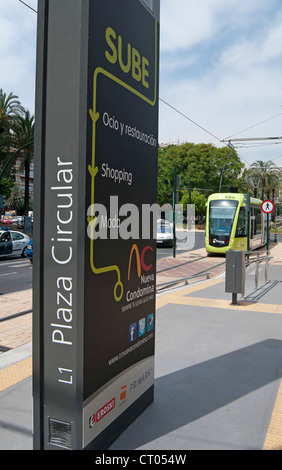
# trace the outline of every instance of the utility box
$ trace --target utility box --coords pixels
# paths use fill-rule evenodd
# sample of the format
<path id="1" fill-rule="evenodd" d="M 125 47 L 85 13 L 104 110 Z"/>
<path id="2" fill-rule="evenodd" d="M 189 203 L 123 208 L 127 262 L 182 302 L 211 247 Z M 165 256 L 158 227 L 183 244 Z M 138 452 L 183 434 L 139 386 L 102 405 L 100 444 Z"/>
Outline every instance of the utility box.
<path id="1" fill-rule="evenodd" d="M 244 294 L 245 286 L 245 251 L 235 250 L 231 250 L 226 252 L 226 273 L 225 288 L 225 292 L 235 294 Z"/>

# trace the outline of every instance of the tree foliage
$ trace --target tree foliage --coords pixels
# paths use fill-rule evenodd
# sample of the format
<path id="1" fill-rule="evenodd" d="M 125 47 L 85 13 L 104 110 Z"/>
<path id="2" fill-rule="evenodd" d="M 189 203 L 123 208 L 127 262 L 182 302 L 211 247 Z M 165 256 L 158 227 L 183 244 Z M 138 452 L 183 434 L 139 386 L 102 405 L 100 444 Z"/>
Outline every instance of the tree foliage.
<path id="1" fill-rule="evenodd" d="M 207 197 L 208 195 L 219 191 L 221 176 L 223 170 L 222 184 L 221 191 L 226 193 L 231 186 L 242 187 L 242 182 L 240 176 L 244 165 L 241 161 L 236 151 L 227 147 L 222 148 L 218 148 L 211 144 L 201 144 L 185 143 L 181 145 L 172 145 L 158 150 L 158 203 L 163 204 L 167 202 L 172 204 L 172 200 L 174 183 L 174 168 L 176 168 L 177 174 L 181 179 L 181 183 L 180 200 L 184 190 L 190 187 L 202 193 Z"/>
<path id="2" fill-rule="evenodd" d="M 244 170 L 243 175 L 244 184 L 245 192 L 248 192 L 255 197 L 264 200 L 265 198 L 274 200 L 274 198 L 279 196 L 280 173 L 276 166 L 271 160 L 267 161 L 258 160 L 252 164 L 250 168 Z"/>
<path id="3" fill-rule="evenodd" d="M 24 171 L 25 175 L 25 184 L 24 207 L 24 215 L 28 215 L 29 205 L 29 184 L 30 166 L 33 160 L 34 152 L 34 116 L 32 116 L 28 110 L 25 110 L 23 114 L 18 116 L 15 120 L 13 139 L 16 148 L 21 149 L 19 148 L 25 147 L 21 150 L 20 155 L 21 163 L 20 168 Z"/>
<path id="4" fill-rule="evenodd" d="M 4 93 L 2 89 L 0 89 L 0 168 L 3 166 L 9 155 L 12 143 L 13 133 L 16 118 L 22 114 L 24 110 L 20 103 L 17 96 L 12 93 L 8 94 Z"/>
<path id="5" fill-rule="evenodd" d="M 29 204 L 29 177 L 30 165 L 33 159 L 33 145 L 28 144 L 34 140 L 34 117 L 30 115 L 29 111 L 22 106 L 17 96 L 12 93 L 6 94 L 0 87 L 0 175 L 2 175 L 2 179 L 0 182 L 0 193 L 8 197 L 11 193 L 14 176 L 14 171 L 13 167 L 16 160 L 12 158 L 16 151 L 24 147 L 15 157 L 21 160 L 21 169 L 25 171 L 25 213 L 27 213 Z"/>
<path id="6" fill-rule="evenodd" d="M 202 194 L 198 191 L 195 190 L 191 191 L 191 204 L 195 205 L 195 215 L 197 216 L 201 216 L 205 215 L 206 211 L 206 205 L 207 199 L 204 194 Z M 179 203 L 183 205 L 183 210 L 186 211 L 187 209 L 187 204 L 189 204 L 190 198 L 189 191 L 185 190 Z"/>

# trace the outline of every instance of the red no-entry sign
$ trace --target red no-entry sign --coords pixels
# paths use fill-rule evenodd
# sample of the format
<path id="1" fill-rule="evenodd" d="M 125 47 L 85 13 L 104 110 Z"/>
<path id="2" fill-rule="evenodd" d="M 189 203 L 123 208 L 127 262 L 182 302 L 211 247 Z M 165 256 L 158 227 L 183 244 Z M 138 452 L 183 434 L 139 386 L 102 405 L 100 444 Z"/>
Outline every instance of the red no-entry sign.
<path id="1" fill-rule="evenodd" d="M 268 214 L 272 213 L 274 209 L 274 205 L 272 201 L 267 200 L 265 201 L 261 204 L 261 208 L 264 213 Z"/>

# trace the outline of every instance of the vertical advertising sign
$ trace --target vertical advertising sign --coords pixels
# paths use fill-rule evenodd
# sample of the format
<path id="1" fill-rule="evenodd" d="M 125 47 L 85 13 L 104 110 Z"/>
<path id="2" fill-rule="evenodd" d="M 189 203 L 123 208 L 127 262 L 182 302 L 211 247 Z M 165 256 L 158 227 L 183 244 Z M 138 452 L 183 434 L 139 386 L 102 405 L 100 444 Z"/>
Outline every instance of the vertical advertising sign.
<path id="1" fill-rule="evenodd" d="M 159 0 L 39 0 L 36 130 L 36 194 L 34 252 L 36 258 L 34 262 L 34 384 L 35 448 L 104 449 L 153 399 L 154 375 L 156 249 L 152 207 L 157 199 L 158 99 L 159 21 Z"/>

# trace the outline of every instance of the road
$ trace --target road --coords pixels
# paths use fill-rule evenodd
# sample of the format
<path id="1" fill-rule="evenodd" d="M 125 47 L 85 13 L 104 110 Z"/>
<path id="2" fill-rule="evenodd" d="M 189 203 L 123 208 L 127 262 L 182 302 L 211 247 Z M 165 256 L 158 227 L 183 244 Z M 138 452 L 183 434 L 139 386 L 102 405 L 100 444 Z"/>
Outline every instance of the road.
<path id="1" fill-rule="evenodd" d="M 32 266 L 29 260 L 20 258 L 4 258 L 0 260 L 0 295 L 27 289 L 32 287 Z M 195 232 L 195 238 L 191 240 L 189 250 L 193 251 L 197 249 L 204 248 L 204 242 L 205 232 Z M 173 255 L 173 248 L 157 248 L 157 260 L 161 260 L 163 258 L 168 257 Z M 176 253 L 176 257 L 181 256 L 181 248 L 184 246 L 179 242 Z M 278 241 L 282 242 L 282 234 L 278 234 Z M 273 239 L 275 235 L 271 234 L 271 239 Z"/>
<path id="2" fill-rule="evenodd" d="M 190 237 L 189 242 L 188 244 L 184 243 L 184 245 L 181 241 L 177 244 L 176 257 L 180 256 L 182 251 L 191 251 L 196 250 L 202 248 L 204 248 L 205 244 L 205 232 L 201 231 L 197 232 L 197 231 L 192 233 Z M 165 248 L 159 247 L 157 250 L 157 260 L 159 260 L 165 257 L 172 256 L 173 256 L 173 248 Z M 183 234 L 179 233 L 179 239 L 183 238 Z"/>
<path id="3" fill-rule="evenodd" d="M 29 260 L 25 258 L 7 258 L 9 257 L 0 259 L 0 295 L 6 294 L 31 288 L 32 286 L 32 266 Z"/>
<path id="4" fill-rule="evenodd" d="M 0 259 L 0 295 L 6 294 L 31 288 L 32 286 L 32 265 L 28 259 L 7 257 Z M 204 232 L 195 232 L 195 240 L 194 237 L 190 241 L 190 249 L 193 250 L 204 247 Z M 173 249 L 169 248 L 157 248 L 157 260 L 174 255 L 173 254 Z M 184 248 L 183 244 L 179 242 L 177 250 L 176 256 L 180 255 L 182 250 L 179 248 Z"/>

